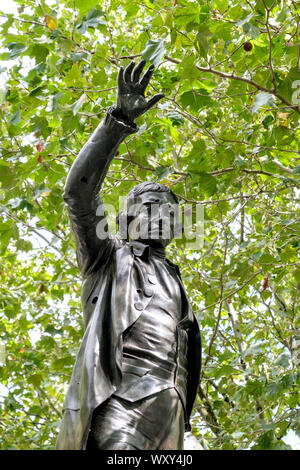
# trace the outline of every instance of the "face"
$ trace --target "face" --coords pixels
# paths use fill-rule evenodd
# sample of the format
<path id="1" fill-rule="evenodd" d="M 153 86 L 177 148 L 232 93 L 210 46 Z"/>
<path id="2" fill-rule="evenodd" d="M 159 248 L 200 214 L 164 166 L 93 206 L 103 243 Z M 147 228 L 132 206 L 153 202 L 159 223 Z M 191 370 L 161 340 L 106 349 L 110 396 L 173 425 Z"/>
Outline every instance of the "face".
<path id="1" fill-rule="evenodd" d="M 148 191 L 138 196 L 135 203 L 128 210 L 128 215 L 133 218 L 129 224 L 128 230 L 130 241 L 136 240 L 154 246 L 166 246 L 170 243 L 174 236 L 175 225 L 177 220 L 176 216 L 178 205 L 171 194 L 166 192 L 152 192 Z"/>

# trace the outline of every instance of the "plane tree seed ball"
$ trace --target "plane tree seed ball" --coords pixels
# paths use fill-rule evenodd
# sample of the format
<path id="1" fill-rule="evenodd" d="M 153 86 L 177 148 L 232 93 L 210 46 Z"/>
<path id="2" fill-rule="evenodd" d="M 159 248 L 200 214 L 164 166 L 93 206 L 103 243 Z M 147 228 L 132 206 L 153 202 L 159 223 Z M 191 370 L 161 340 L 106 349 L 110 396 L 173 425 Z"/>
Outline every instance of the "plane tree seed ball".
<path id="1" fill-rule="evenodd" d="M 246 41 L 248 42 L 245 42 L 243 46 L 245 51 L 249 52 L 250 51 L 252 50 L 253 46 L 251 43 L 252 42 Z"/>

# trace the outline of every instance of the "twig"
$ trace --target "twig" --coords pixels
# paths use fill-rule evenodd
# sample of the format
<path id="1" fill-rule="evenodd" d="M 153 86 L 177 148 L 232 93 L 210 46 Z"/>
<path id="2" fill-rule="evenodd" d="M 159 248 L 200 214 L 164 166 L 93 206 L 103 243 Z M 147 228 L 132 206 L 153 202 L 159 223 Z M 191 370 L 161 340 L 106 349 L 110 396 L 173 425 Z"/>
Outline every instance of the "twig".
<path id="1" fill-rule="evenodd" d="M 202 72 L 206 73 L 210 73 L 226 79 L 240 81 L 248 84 L 255 87 L 257 89 L 271 94 L 275 96 L 283 103 L 287 105 L 293 109 L 300 115 L 300 107 L 297 105 L 293 105 L 282 96 L 278 91 L 273 89 L 269 89 L 250 79 L 232 74 L 225 73 L 214 69 L 210 67 L 207 68 L 196 65 L 194 66 Z M 172 58 L 170 56 L 165 56 L 167 60 L 168 60 L 179 65 L 180 61 Z"/>
<path id="2" fill-rule="evenodd" d="M 209 343 L 207 355 L 204 364 L 204 368 L 205 368 L 210 358 L 211 354 L 211 349 L 217 333 L 221 316 L 222 309 L 223 303 L 223 294 L 224 290 L 223 275 L 226 260 L 228 245 L 228 239 L 226 231 L 225 232 L 225 246 L 223 258 L 223 263 L 220 275 L 220 300 L 218 301 L 219 307 L 216 324 L 215 325 L 214 330 Z"/>

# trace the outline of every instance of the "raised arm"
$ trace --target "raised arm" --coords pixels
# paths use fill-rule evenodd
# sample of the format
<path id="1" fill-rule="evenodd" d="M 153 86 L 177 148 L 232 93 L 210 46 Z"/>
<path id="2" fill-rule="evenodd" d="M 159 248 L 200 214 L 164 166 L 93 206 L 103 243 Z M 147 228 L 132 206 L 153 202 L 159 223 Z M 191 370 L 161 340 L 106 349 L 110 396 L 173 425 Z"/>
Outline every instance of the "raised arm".
<path id="1" fill-rule="evenodd" d="M 63 196 L 68 208 L 68 212 L 76 244 L 78 264 L 84 276 L 86 276 L 95 270 L 110 254 L 113 248 L 113 242 L 110 236 L 99 238 L 96 233 L 97 224 L 103 219 L 104 215 L 96 215 L 97 209 L 101 214 L 105 212 L 98 207 L 102 204 L 99 192 L 112 160 L 121 142 L 129 135 L 137 131 L 135 119 L 144 113 L 159 101 L 165 95 L 159 94 L 154 96 L 147 102 L 144 96 L 145 91 L 153 72 L 154 67 L 151 65 L 140 80 L 140 76 L 146 61 L 142 61 L 135 67 L 134 61 L 130 63 L 125 70 L 121 67 L 118 76 L 118 87 L 117 104 L 109 109 L 104 119 L 96 129 L 75 160 L 68 175 Z"/>

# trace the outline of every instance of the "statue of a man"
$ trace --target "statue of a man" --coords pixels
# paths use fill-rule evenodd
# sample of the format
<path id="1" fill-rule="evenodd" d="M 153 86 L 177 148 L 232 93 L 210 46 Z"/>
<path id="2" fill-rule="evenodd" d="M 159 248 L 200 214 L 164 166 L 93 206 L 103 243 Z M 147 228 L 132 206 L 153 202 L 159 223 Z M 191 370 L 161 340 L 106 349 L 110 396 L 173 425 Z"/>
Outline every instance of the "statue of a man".
<path id="1" fill-rule="evenodd" d="M 126 237 L 123 241 L 110 234 L 103 236 L 97 232 L 97 227 L 105 225 L 105 215 L 99 193 L 105 176 L 121 142 L 129 135 L 138 131 L 135 120 L 158 102 L 165 95 L 157 94 L 147 102 L 143 95 L 153 73 L 153 65 L 140 77 L 146 61 L 142 61 L 136 66 L 132 61 L 125 70 L 119 69 L 117 104 L 110 109 L 74 162 L 67 178 L 64 195 L 76 242 L 78 263 L 84 278 L 82 300 L 85 324 L 85 331 L 63 407 L 63 418 L 56 449 L 130 450 L 152 450 L 183 449 L 184 430 L 190 430 L 189 418 L 197 392 L 200 374 L 201 350 L 199 326 L 188 301 L 178 268 L 165 257 L 165 248 L 174 236 L 174 213 L 169 212 L 170 233 L 161 230 L 164 216 L 161 207 L 171 207 L 178 204 L 175 194 L 167 187 L 159 183 L 145 182 L 133 188 L 127 196 L 126 205 L 128 220 Z M 158 210 L 150 210 L 153 204 Z"/>

